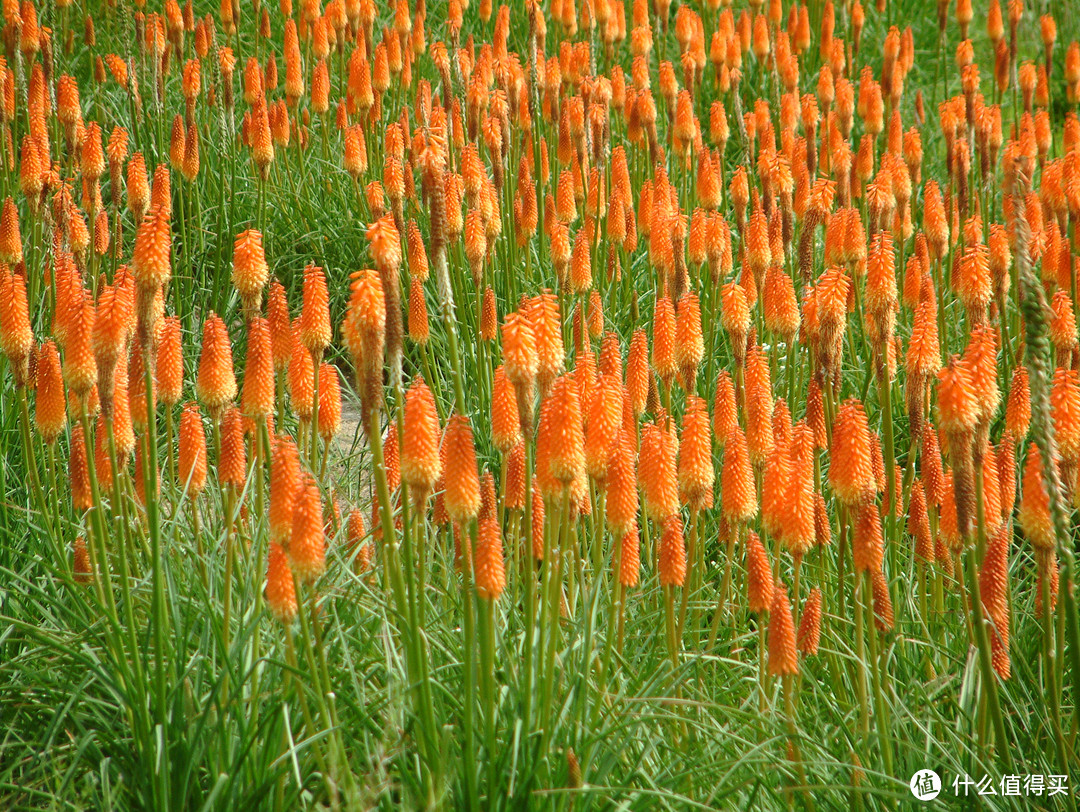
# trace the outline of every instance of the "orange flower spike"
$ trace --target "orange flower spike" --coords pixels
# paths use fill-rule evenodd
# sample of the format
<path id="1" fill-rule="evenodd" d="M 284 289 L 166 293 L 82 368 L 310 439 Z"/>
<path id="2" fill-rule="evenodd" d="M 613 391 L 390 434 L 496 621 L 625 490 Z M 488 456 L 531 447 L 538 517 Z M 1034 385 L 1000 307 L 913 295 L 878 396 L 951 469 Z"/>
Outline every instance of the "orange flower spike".
<path id="1" fill-rule="evenodd" d="M 529 392 L 536 378 L 539 366 L 539 359 L 535 335 L 532 324 L 527 315 L 520 312 L 514 312 L 507 315 L 502 328 L 502 339 L 505 375 L 508 381 L 516 387 L 521 387 L 524 392 Z"/>
<path id="2" fill-rule="evenodd" d="M 788 548 L 795 554 L 803 554 L 814 545 L 817 538 L 814 491 L 814 455 L 812 431 L 803 420 L 793 428 L 790 468 L 785 496 L 786 508 L 780 511 L 780 537 Z"/>
<path id="3" fill-rule="evenodd" d="M 794 455 L 797 450 L 791 446 L 794 436 L 794 428 L 787 402 L 783 397 L 777 397 L 774 403 L 772 417 L 773 434 L 775 445 Z M 812 434 L 808 435 L 812 442 Z"/>
<path id="4" fill-rule="evenodd" d="M 636 520 L 638 509 L 638 492 L 631 439 L 624 432 L 615 444 L 608 465 L 606 485 L 606 517 L 614 536 L 620 536 L 636 526 Z"/>
<path id="5" fill-rule="evenodd" d="M 938 384 L 937 388 L 939 420 L 939 429 L 947 435 L 960 436 L 974 429 L 979 413 L 979 405 L 966 365 L 955 354 L 950 360 L 948 366 L 938 372 Z"/>
<path id="6" fill-rule="evenodd" d="M 35 408 L 35 424 L 39 433 L 46 444 L 50 445 L 55 442 L 66 426 L 66 400 L 59 356 L 55 342 L 50 339 L 41 345 L 37 353 L 37 362 Z"/>
<path id="7" fill-rule="evenodd" d="M 72 571 L 76 582 L 82 584 L 87 584 L 93 582 L 93 567 L 85 540 L 81 536 L 75 540 L 73 547 L 72 566 Z"/>
<path id="8" fill-rule="evenodd" d="M 940 448 L 936 431 L 933 426 L 928 426 L 923 433 L 922 449 L 920 455 L 921 469 L 929 505 L 940 506 L 943 500 L 944 480 Z"/>
<path id="9" fill-rule="evenodd" d="M 619 335 L 609 330 L 603 336 L 598 364 L 600 375 L 612 375 L 621 382 L 623 378 L 622 369 L 622 360 Z"/>
<path id="10" fill-rule="evenodd" d="M 779 582 L 774 585 L 772 601 L 769 613 L 768 638 L 768 673 L 774 677 L 798 674 L 798 654 L 794 624 L 786 586 Z"/>
<path id="11" fill-rule="evenodd" d="M 81 112 L 77 79 L 67 74 L 59 76 L 56 89 L 57 103 L 57 117 L 65 128 L 65 132 L 74 135 L 74 128 L 77 122 L 81 121 Z"/>
<path id="12" fill-rule="evenodd" d="M 267 309 L 267 321 L 270 333 L 272 344 L 273 363 L 275 372 L 282 372 L 287 368 L 292 352 L 292 323 L 285 291 L 283 285 L 275 278 L 270 284 L 270 290 Z"/>
<path id="13" fill-rule="evenodd" d="M 984 499 L 987 535 L 993 534 L 1002 520 L 1002 493 L 999 475 L 1000 471 L 995 448 L 988 443 L 983 460 Z"/>
<path id="14" fill-rule="evenodd" d="M 552 224 L 549 236 L 550 244 L 550 252 L 560 286 L 565 286 L 569 283 L 568 270 L 572 256 L 572 249 L 570 245 L 568 228 L 563 224 L 557 222 Z M 548 205 L 552 201 L 548 197 Z"/>
<path id="15" fill-rule="evenodd" d="M 1049 497 L 1043 475 L 1043 466 L 1041 454 L 1036 444 L 1032 441 L 1029 445 L 1022 480 L 1022 490 L 1017 516 L 1018 521 L 1025 535 L 1034 547 L 1043 553 L 1053 550 L 1055 543 L 1055 534 L 1049 506 Z"/>
<path id="16" fill-rule="evenodd" d="M 691 395 L 687 399 L 687 404 L 683 419 L 683 427 L 679 449 L 678 479 L 680 495 L 695 511 L 711 502 L 715 473 L 712 462 L 710 429 L 707 408 L 702 398 Z"/>
<path id="17" fill-rule="evenodd" d="M 762 527 L 768 534 L 777 538 L 782 538 L 782 529 L 785 525 L 785 514 L 789 508 L 787 501 L 790 491 L 791 469 L 789 453 L 787 447 L 775 446 L 768 458 L 762 478 L 761 499 Z"/>
<path id="18" fill-rule="evenodd" d="M 467 417 L 456 413 L 448 422 L 443 441 L 446 465 L 444 479 L 445 485 L 444 502 L 446 509 L 452 520 L 460 524 L 466 524 L 478 514 L 480 507 L 480 487 L 472 429 Z"/>
<path id="19" fill-rule="evenodd" d="M 648 339 L 644 330 L 640 328 L 635 328 L 631 341 L 627 361 L 626 376 L 627 386 L 633 411 L 637 418 L 646 410 L 649 386 L 648 350 Z"/>
<path id="20" fill-rule="evenodd" d="M 1065 290 L 1059 289 L 1054 293 L 1051 303 L 1051 311 L 1049 321 L 1049 331 L 1050 337 L 1058 353 L 1059 359 L 1066 353 L 1074 349 L 1077 345 L 1077 330 L 1072 301 Z"/>
<path id="21" fill-rule="evenodd" d="M 993 622 L 993 629 L 991 639 L 991 651 L 992 663 L 995 671 L 1001 679 L 1009 679 L 1011 672 L 1011 665 L 1008 652 L 1009 644 L 1008 579 L 1008 550 L 1009 528 L 1003 524 L 988 546 L 980 574 L 980 588 L 987 614 Z"/>
<path id="22" fill-rule="evenodd" d="M 909 376 L 915 379 L 924 379 L 936 374 L 941 367 L 936 303 L 930 298 L 921 300 L 916 307 L 908 349 L 905 359 L 906 368 Z"/>
<path id="23" fill-rule="evenodd" d="M 997 361 L 997 340 L 995 331 L 988 326 L 978 327 L 972 326 L 969 343 L 964 355 L 964 363 L 967 369 L 971 386 L 978 403 L 980 421 L 985 422 L 995 419 L 1000 399 L 1000 393 L 997 381 L 998 376 Z"/>
<path id="24" fill-rule="evenodd" d="M 40 203 L 43 188 L 42 177 L 42 161 L 33 137 L 28 134 L 23 138 L 19 160 L 19 186 L 24 196 L 29 202 L 32 210 L 36 211 Z"/>
<path id="25" fill-rule="evenodd" d="M 624 589 L 637 586 L 640 576 L 640 547 L 637 526 L 635 522 L 622 536 L 618 550 L 619 560 L 619 567 L 618 576 L 620 584 Z"/>
<path id="26" fill-rule="evenodd" d="M 730 434 L 738 425 L 735 390 L 730 374 L 727 370 L 721 370 L 717 379 L 713 411 L 713 431 L 719 448 L 723 449 Z"/>
<path id="27" fill-rule="evenodd" d="M 675 315 L 671 300 L 666 295 L 657 299 L 654 310 L 653 331 L 653 356 L 652 360 L 654 369 L 666 386 L 670 386 L 678 369 L 676 360 L 675 335 Z"/>
<path id="28" fill-rule="evenodd" d="M 127 181 L 125 186 L 127 193 L 127 205 L 134 215 L 136 223 L 142 226 L 146 221 L 145 217 L 150 206 L 151 193 L 144 159 L 142 153 L 136 152 L 132 156 L 127 169 Z"/>
<path id="29" fill-rule="evenodd" d="M 679 299 L 675 333 L 675 358 L 685 388 L 689 391 L 693 391 L 697 369 L 700 365 L 704 356 L 704 343 L 702 333 L 700 303 L 697 295 L 689 291 Z"/>
<path id="30" fill-rule="evenodd" d="M 422 234 L 415 220 L 410 220 L 407 231 L 408 268 L 411 276 L 419 277 L 421 281 L 426 281 L 429 275 L 429 266 L 427 254 L 424 245 Z"/>
<path id="31" fill-rule="evenodd" d="M 866 501 L 860 506 L 852 537 L 852 554 L 855 573 L 872 572 L 880 571 L 883 561 L 884 545 L 880 512 L 876 502 Z"/>
<path id="32" fill-rule="evenodd" d="M 321 495 L 316 480 L 309 474 L 303 474 L 295 493 L 293 513 L 288 549 L 290 563 L 297 580 L 307 583 L 312 582 L 322 574 L 325 569 L 325 536 Z"/>
<path id="33" fill-rule="evenodd" d="M 879 632 L 886 633 L 892 630 L 895 624 L 895 616 L 887 579 L 882 570 L 877 570 L 872 573 L 871 582 L 871 595 L 875 626 Z"/>
<path id="34" fill-rule="evenodd" d="M 246 480 L 247 461 L 244 439 L 244 429 L 242 416 L 236 407 L 231 407 L 226 411 L 222 421 L 220 457 L 217 468 L 218 479 L 222 486 L 232 486 L 238 492 L 242 491 Z"/>
<path id="35" fill-rule="evenodd" d="M 942 496 L 939 517 L 939 540 L 945 544 L 947 553 L 958 553 L 964 549 L 964 540 L 960 532 L 955 493 L 953 472 L 947 470 L 942 479 Z M 938 553 L 939 564 L 942 558 Z"/>
<path id="36" fill-rule="evenodd" d="M 721 489 L 723 514 L 729 524 L 734 526 L 751 520 L 758 511 L 757 497 L 749 453 L 747 449 L 745 436 L 740 427 L 735 427 L 729 433 L 724 449 L 724 456 L 721 474 Z"/>
<path id="37" fill-rule="evenodd" d="M 250 142 L 252 158 L 261 179 L 265 180 L 268 176 L 269 166 L 274 160 L 274 147 L 270 123 L 270 113 L 265 100 L 260 98 L 252 109 L 250 121 Z"/>
<path id="38" fill-rule="evenodd" d="M 396 421 L 392 421 L 387 425 L 383 439 L 383 452 L 388 488 L 390 492 L 396 491 L 401 485 L 399 444 L 399 436 Z M 376 532 L 379 532 L 379 508 L 377 504 L 373 504 L 374 523 Z"/>
<path id="39" fill-rule="evenodd" d="M 1063 461 L 1068 464 L 1075 464 L 1080 456 L 1080 381 L 1075 370 L 1060 368 L 1055 370 L 1050 396 L 1051 417 L 1053 421 L 1057 443 L 1057 449 Z"/>
<path id="40" fill-rule="evenodd" d="M 545 523 L 545 502 L 540 489 L 534 489 L 532 496 L 532 521 L 530 531 L 530 544 L 532 557 L 537 561 L 543 561 L 544 555 L 545 535 L 544 531 Z"/>
<path id="41" fill-rule="evenodd" d="M 496 297 L 493 288 L 487 286 L 484 291 L 482 305 L 479 333 L 481 340 L 489 342 L 494 341 L 496 335 L 497 315 Z"/>
<path id="42" fill-rule="evenodd" d="M 410 338 L 418 344 L 425 345 L 430 337 L 430 331 L 426 301 L 422 280 L 417 274 L 411 278 L 408 308 L 408 331 Z"/>
<path id="43" fill-rule="evenodd" d="M 702 208 L 695 208 L 690 223 L 687 251 L 688 259 L 692 266 L 700 266 L 704 264 L 707 258 L 707 220 L 708 216 Z M 711 167 L 711 162 L 702 160 L 699 167 Z M 700 185 L 700 173 L 699 175 L 699 187 Z"/>
<path id="44" fill-rule="evenodd" d="M 179 429 L 179 445 L 178 462 L 179 480 L 181 487 L 187 490 L 194 499 L 205 487 L 208 467 L 205 434 L 201 416 L 197 404 L 190 402 L 183 409 Z"/>
<path id="45" fill-rule="evenodd" d="M 287 542 L 292 529 L 292 520 L 296 494 L 300 484 L 301 473 L 298 450 L 292 438 L 287 435 L 280 435 L 273 442 L 270 466 L 269 499 L 269 528 L 271 540 L 281 543 Z"/>
<path id="46" fill-rule="evenodd" d="M 733 175 L 730 184 L 730 196 L 735 209 L 737 222 L 741 231 L 746 215 L 746 209 L 749 199 L 749 185 L 745 167 L 739 166 Z"/>
<path id="47" fill-rule="evenodd" d="M 508 454 L 506 460 L 506 474 L 503 501 L 503 506 L 507 510 L 523 511 L 525 506 L 525 443 L 522 439 Z"/>
<path id="48" fill-rule="evenodd" d="M 473 208 L 468 211 L 465 222 L 464 241 L 465 253 L 472 271 L 472 278 L 474 285 L 480 286 L 483 276 L 483 263 L 488 251 L 483 218 L 479 209 Z"/>
<path id="49" fill-rule="evenodd" d="M 757 208 L 750 218 L 746 231 L 746 258 L 754 277 L 756 286 L 760 289 L 764 280 L 765 271 L 772 259 L 768 235 L 768 221 L 763 211 Z"/>
<path id="50" fill-rule="evenodd" d="M 552 401 L 548 398 L 544 398 L 541 403 L 537 430 L 535 462 L 535 477 L 538 488 L 543 494 L 545 498 L 561 498 L 562 486 L 560 482 L 555 479 L 550 469 L 550 463 L 552 443 L 552 436 L 555 430 L 552 418 Z"/>
<path id="51" fill-rule="evenodd" d="M 365 422 L 377 407 L 382 384 L 382 371 L 387 340 L 387 312 L 383 286 L 379 273 L 373 270 L 365 270 L 353 274 L 348 310 L 341 329 L 345 345 L 354 362 Z"/>
<path id="52" fill-rule="evenodd" d="M 891 234 L 882 230 L 873 236 L 867 258 L 867 273 L 865 299 L 867 309 L 877 314 L 879 318 L 884 318 L 895 311 L 898 305 L 895 275 L 895 258 Z"/>
<path id="53" fill-rule="evenodd" d="M 1006 405 L 1005 422 L 1006 431 L 1016 443 L 1022 441 L 1027 435 L 1031 417 L 1031 403 L 1027 368 L 1019 364 L 1014 370 Z"/>
<path id="54" fill-rule="evenodd" d="M 63 375 L 64 381 L 73 395 L 81 400 L 86 398 L 97 379 L 97 368 L 92 346 L 95 315 L 95 309 L 87 292 L 81 290 L 75 294 L 82 299 L 81 304 L 73 304 L 72 316 L 64 348 L 65 352 Z"/>
<path id="55" fill-rule="evenodd" d="M 132 257 L 131 269 L 139 287 L 147 291 L 155 291 L 171 279 L 171 236 L 168 211 L 162 205 L 152 209 L 137 230 Z"/>
<path id="56" fill-rule="evenodd" d="M 0 267 L 0 347 L 15 370 L 16 384 L 20 386 L 25 383 L 27 363 L 35 344 L 30 320 L 26 288 L 23 274 L 9 274 L 6 268 Z"/>
<path id="57" fill-rule="evenodd" d="M 587 473 L 598 482 L 604 482 L 607 477 L 609 461 L 618 438 L 623 419 L 622 411 L 623 405 L 622 387 L 617 377 L 610 375 L 601 375 L 598 380 L 591 398 L 586 426 L 584 449 Z"/>
<path id="58" fill-rule="evenodd" d="M 971 321 L 977 324 L 986 320 L 985 312 L 993 296 L 989 250 L 984 244 L 972 244 L 965 249 L 954 266 L 953 279 L 953 286 L 968 312 Z"/>
<path id="59" fill-rule="evenodd" d="M 1000 497 L 1001 521 L 1009 522 L 1015 505 L 1016 497 L 1016 447 L 1011 439 L 1004 435 L 996 448 L 996 454 L 998 469 L 997 475 Z"/>
<path id="60" fill-rule="evenodd" d="M 299 320 L 300 339 L 302 346 L 319 359 L 332 340 L 332 331 L 329 308 L 329 296 L 323 268 L 310 264 L 304 269 L 303 296 L 303 303 Z"/>
<path id="61" fill-rule="evenodd" d="M 198 396 L 212 418 L 218 419 L 223 408 L 236 397 L 237 391 L 230 340 L 223 320 L 212 311 L 204 325 L 202 346 L 196 388 Z"/>
<path id="62" fill-rule="evenodd" d="M 376 266 L 381 271 L 395 271 L 400 268 L 402 261 L 402 253 L 400 235 L 396 227 L 392 215 L 387 214 L 369 227 L 366 233 L 372 258 Z"/>
<path id="63" fill-rule="evenodd" d="M 588 291 L 592 286 L 591 248 L 586 227 L 577 232 L 571 257 L 571 264 L 570 281 L 573 292 L 580 295 Z"/>
<path id="64" fill-rule="evenodd" d="M 772 424 L 772 411 L 771 388 L 766 381 L 758 384 L 748 371 L 746 382 L 746 435 L 747 445 L 752 463 L 756 466 L 763 465 L 775 446 Z M 748 370 L 757 363 L 747 363 Z M 761 358 L 760 354 L 755 347 L 755 356 Z M 764 367 L 767 371 L 767 361 L 763 361 Z"/>
<path id="65" fill-rule="evenodd" d="M 495 510 L 491 510 L 480 520 L 478 538 L 474 557 L 475 561 L 475 579 L 478 596 L 486 600 L 497 600 L 505 589 L 506 583 L 502 533 L 499 527 Z"/>
<path id="66" fill-rule="evenodd" d="M 249 318 L 260 310 L 261 303 L 261 294 L 268 281 L 269 273 L 264 251 L 261 232 L 249 228 L 237 236 L 234 243 L 232 282 L 242 300 L 245 312 Z"/>
<path id="67" fill-rule="evenodd" d="M 860 504 L 873 493 L 875 482 L 872 467 L 872 455 L 867 417 L 860 402 L 852 397 L 842 404 L 833 426 L 832 441 L 830 450 L 831 462 L 829 472 L 829 482 L 835 494 L 845 505 L 854 506 Z"/>
<path id="68" fill-rule="evenodd" d="M 729 282 L 722 287 L 721 294 L 721 325 L 728 333 L 730 338 L 737 363 L 741 366 L 745 358 L 746 339 L 749 331 L 750 319 L 750 311 L 745 292 L 737 282 Z"/>
<path id="69" fill-rule="evenodd" d="M 128 364 L 119 363 L 116 370 L 114 398 L 114 429 L 116 449 L 118 457 L 118 461 L 121 465 L 125 464 L 135 448 L 135 439 L 129 393 L 128 378 Z"/>
<path id="70" fill-rule="evenodd" d="M 667 517 L 663 522 L 662 533 L 659 541 L 658 558 L 658 570 L 660 585 L 665 586 L 680 587 L 684 584 L 687 566 L 686 559 L 686 549 L 681 515 L 675 513 Z"/>
<path id="71" fill-rule="evenodd" d="M 293 574 L 289 564 L 288 556 L 282 546 L 276 542 L 271 542 L 269 547 L 265 594 L 267 606 L 277 619 L 284 624 L 290 624 L 297 614 L 297 601 Z"/>
<path id="72" fill-rule="evenodd" d="M 157 376 L 158 396 L 165 406 L 172 407 L 179 403 L 184 390 L 184 349 L 180 334 L 180 321 L 174 314 L 162 320 L 161 333 L 158 345 L 158 364 L 156 372 Z"/>
<path id="73" fill-rule="evenodd" d="M 562 318 L 557 297 L 547 289 L 538 296 L 530 299 L 528 311 L 536 339 L 537 352 L 539 360 L 538 381 L 542 390 L 546 389 L 564 367 L 564 349 L 562 337 Z"/>
<path id="74" fill-rule="evenodd" d="M 798 333 L 801 318 L 792 279 L 780 266 L 772 265 L 766 276 L 763 294 L 763 309 L 766 329 L 788 342 Z"/>
<path id="75" fill-rule="evenodd" d="M 179 113 L 173 118 L 170 140 L 169 158 L 172 169 L 177 172 L 182 171 L 184 155 L 186 148 L 185 142 L 186 130 L 183 118 Z M 84 135 L 83 158 L 85 162 L 87 154 L 87 143 Z"/>
<path id="76" fill-rule="evenodd" d="M 642 426 L 638 466 L 638 478 L 645 504 L 646 513 L 658 523 L 678 510 L 678 492 L 674 449 L 667 436 L 665 429 L 653 422 L 649 422 Z"/>
<path id="77" fill-rule="evenodd" d="M 99 256 L 104 256 L 109 251 L 110 231 L 107 211 L 103 208 L 98 210 L 95 220 L 94 230 L 95 228 L 93 251 Z"/>
<path id="78" fill-rule="evenodd" d="M 121 353 L 125 348 L 132 317 L 133 300 L 121 289 L 106 285 L 100 289 L 95 317 L 93 340 L 94 353 L 99 370 L 99 389 L 101 372 L 105 368 L 111 374 Z"/>
<path id="79" fill-rule="evenodd" d="M 812 656 L 818 653 L 820 641 L 820 628 L 822 613 L 822 598 L 820 588 L 814 586 L 803 608 L 796 636 L 796 649 L 805 656 Z"/>
<path id="80" fill-rule="evenodd" d="M 22 239 L 19 226 L 18 211 L 12 198 L 8 196 L 3 203 L 2 215 L 0 215 L 0 260 L 10 265 L 16 265 L 23 260 Z"/>
<path id="81" fill-rule="evenodd" d="M 758 536 L 754 531 L 750 530 L 747 535 L 746 548 L 747 561 L 746 563 L 747 579 L 748 610 L 752 613 L 760 616 L 769 612 L 772 606 L 774 593 L 774 584 L 771 566 L 764 547 Z"/>
<path id="82" fill-rule="evenodd" d="M 806 420 L 811 429 L 813 435 L 815 448 L 824 450 L 828 444 L 828 434 L 826 424 L 823 395 L 816 377 L 811 379 L 808 389 L 807 397 Z"/>
<path id="83" fill-rule="evenodd" d="M 493 379 L 491 412 L 492 432 L 495 444 L 501 453 L 506 454 L 520 442 L 522 438 L 516 391 L 506 375 L 505 366 L 499 366 L 495 371 Z"/>
<path id="84" fill-rule="evenodd" d="M 917 476 L 913 482 L 908 512 L 908 519 L 907 523 L 908 531 L 915 539 L 915 555 L 928 564 L 933 562 L 935 557 L 933 542 L 930 529 L 925 495 L 921 479 Z"/>
<path id="85" fill-rule="evenodd" d="M 924 192 L 924 203 L 923 216 L 924 228 L 933 260 L 941 261 L 948 246 L 949 234 L 949 223 L 937 181 L 929 180 L 926 185 Z"/>
<path id="86" fill-rule="evenodd" d="M 584 437 L 582 427 L 581 410 L 578 389 L 571 375 L 563 375 L 556 379 L 547 397 L 551 407 L 551 432 L 549 436 L 550 454 L 549 464 L 551 475 L 565 487 L 585 471 Z"/>
<path id="87" fill-rule="evenodd" d="M 342 406 L 339 375 L 336 366 L 323 361 L 319 368 L 319 380 L 317 426 L 319 435 L 326 444 L 338 433 L 341 423 Z"/>
<path id="88" fill-rule="evenodd" d="M 989 253 L 989 268 L 995 291 L 1000 292 L 1003 296 L 1007 294 L 1010 282 L 1009 271 L 1012 260 L 1009 235 L 1005 227 L 1000 224 L 991 224 L 988 243 Z"/>
<path id="89" fill-rule="evenodd" d="M 73 511 L 80 513 L 90 509 L 93 505 L 92 492 L 90 484 L 87 451 L 85 437 L 81 423 L 74 423 L 72 428 L 69 458 L 69 477 Z"/>
<path id="90" fill-rule="evenodd" d="M 265 419 L 274 413 L 275 385 L 271 339 L 267 320 L 256 315 L 248 322 L 247 352 L 241 401 L 243 413 L 248 417 L 255 420 Z"/>
<path id="91" fill-rule="evenodd" d="M 400 457 L 401 478 L 421 501 L 432 492 L 443 470 L 439 449 L 439 429 L 438 418 L 433 394 L 421 377 L 415 381 L 406 394 L 404 413 L 404 440 Z"/>

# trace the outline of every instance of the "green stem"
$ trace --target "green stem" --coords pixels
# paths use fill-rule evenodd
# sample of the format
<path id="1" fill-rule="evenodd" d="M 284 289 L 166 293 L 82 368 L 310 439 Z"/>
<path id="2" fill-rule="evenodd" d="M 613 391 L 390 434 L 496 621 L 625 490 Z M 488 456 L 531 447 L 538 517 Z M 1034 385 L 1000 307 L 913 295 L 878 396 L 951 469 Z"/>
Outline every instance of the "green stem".
<path id="1" fill-rule="evenodd" d="M 147 510 L 147 521 L 151 540 L 152 632 L 155 654 L 155 719 L 162 736 L 167 722 L 167 704 L 166 673 L 167 649 L 166 640 L 168 625 L 165 595 L 165 576 L 159 512 L 157 473 L 157 444 L 156 413 L 154 401 L 153 358 L 148 341 L 144 345 L 147 427 L 146 432 L 148 452 L 145 456 L 144 469 L 144 488 Z M 163 811 L 170 807 L 170 795 L 169 758 L 162 758 L 158 782 L 159 801 Z"/>
<path id="2" fill-rule="evenodd" d="M 481 639 L 480 654 L 483 697 L 485 709 L 485 732 L 486 762 L 488 773 L 487 804 L 490 809 L 496 808 L 496 798 L 501 783 L 498 778 L 498 767 L 496 731 L 495 664 L 495 629 L 494 600 L 478 597 Z"/>
<path id="3" fill-rule="evenodd" d="M 468 531 L 469 535 L 470 555 L 466 557 L 462 573 L 463 627 L 464 645 L 465 649 L 463 653 L 465 698 L 462 712 L 464 733 L 465 781 L 465 792 L 466 806 L 473 812 L 479 808 L 479 793 L 477 785 L 475 740 L 476 678 L 476 639 L 474 605 L 473 561 L 472 560 L 478 540 L 477 525 L 475 521 L 470 521 Z"/>
<path id="4" fill-rule="evenodd" d="M 1003 770 L 1007 773 L 1012 771 L 1013 764 L 999 699 L 995 673 L 993 669 L 987 625 L 984 616 L 974 551 L 969 549 L 964 555 L 965 572 L 971 600 L 974 630 L 981 678 L 995 732 L 998 755 Z"/>

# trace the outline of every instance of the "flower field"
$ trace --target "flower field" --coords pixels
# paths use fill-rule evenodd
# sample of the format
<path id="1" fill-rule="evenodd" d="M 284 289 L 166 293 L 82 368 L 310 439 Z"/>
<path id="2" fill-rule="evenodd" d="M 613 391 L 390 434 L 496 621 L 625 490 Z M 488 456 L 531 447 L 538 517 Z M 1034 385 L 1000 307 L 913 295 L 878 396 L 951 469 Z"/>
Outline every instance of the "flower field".
<path id="1" fill-rule="evenodd" d="M 0 127 L 0 808 L 18 810 L 907 809 L 936 797 L 938 808 L 1076 810 L 1080 793 L 1080 531 L 1080 346 L 1076 306 L 1080 251 L 1080 23 L 1066 5 L 1036 0 L 851 0 L 446 0 L 2 0 Z"/>

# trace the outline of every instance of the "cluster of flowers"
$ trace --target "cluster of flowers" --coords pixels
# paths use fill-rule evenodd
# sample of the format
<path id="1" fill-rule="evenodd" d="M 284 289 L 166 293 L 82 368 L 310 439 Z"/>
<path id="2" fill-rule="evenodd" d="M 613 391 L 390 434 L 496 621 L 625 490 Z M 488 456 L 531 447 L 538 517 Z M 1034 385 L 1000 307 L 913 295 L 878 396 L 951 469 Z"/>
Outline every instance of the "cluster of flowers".
<path id="1" fill-rule="evenodd" d="M 202 20 L 168 0 L 163 13 L 135 13 L 134 54 L 95 56 L 94 83 L 115 82 L 130 99 L 133 121 L 145 120 L 136 68 L 148 65 L 157 109 L 177 61 L 184 108 L 172 124 L 169 157 L 151 176 L 123 126 L 85 122 L 77 80 L 53 72 L 52 36 L 26 1 L 3 3 L 7 63 L 1 69 L 4 171 L 17 172 L 22 208 L 8 196 L 0 222 L 0 341 L 18 391 L 34 393 L 35 428 L 50 451 L 67 432 L 72 507 L 79 516 L 101 510 L 102 494 L 121 500 L 129 475 L 141 504 L 156 498 L 157 410 L 165 413 L 170 462 L 173 413 L 186 397 L 181 323 L 170 311 L 173 177 L 194 185 L 200 172 L 200 104 L 221 109 L 250 154 L 256 183 L 268 183 L 274 164 L 324 138 L 337 145 L 369 219 L 368 248 L 374 269 L 355 272 L 339 335 L 353 363 L 364 423 L 387 492 L 374 499 L 372 526 L 389 533 L 406 490 L 423 521 L 453 526 L 459 561 L 484 600 L 497 600 L 506 586 L 504 534 L 513 526 L 513 550 L 534 563 L 554 554 L 544 523 L 602 512 L 620 586 L 631 589 L 650 566 L 665 589 L 703 583 L 702 515 L 715 516 L 729 563 L 737 542 L 746 546 L 748 609 L 769 618 L 769 670 L 787 676 L 818 646 L 824 584 L 799 586 L 801 558 L 830 544 L 837 523 L 879 630 L 894 625 L 886 549 L 903 544 L 897 518 L 905 516 L 916 559 L 951 576 L 961 554 L 977 546 L 982 601 L 992 626 L 993 666 L 1009 677 L 1008 569 L 1019 449 L 1026 453 L 1017 516 L 1053 600 L 1058 578 L 1050 490 L 1076 494 L 1080 436 L 1075 244 L 1080 205 L 1080 119 L 1049 120 L 1055 21 L 1041 18 L 1042 63 L 1018 62 L 1022 2 L 991 3 L 987 22 L 997 99 L 1015 82 L 1021 91 L 1006 138 L 1001 103 L 986 99 L 969 35 L 971 3 L 958 1 L 960 94 L 938 105 L 945 175 L 923 178 L 924 100 L 904 93 L 915 52 L 911 29 L 887 31 L 880 75 L 858 64 L 865 12 L 854 2 L 842 39 L 832 1 L 824 4 L 816 46 L 806 5 L 757 2 L 739 13 L 717 0 L 700 14 L 683 4 L 674 15 L 677 61 L 654 52 L 654 23 L 667 29 L 670 3 L 633 0 L 628 43 L 624 3 L 526 3 L 527 51 L 510 51 L 510 8 L 497 9 L 490 42 L 460 41 L 466 0 L 450 0 L 443 41 L 427 43 L 425 3 L 397 1 L 380 33 L 372 0 L 281 1 L 280 16 L 256 2 L 255 28 L 266 62 L 247 56 L 236 102 L 232 40 L 244 15 L 230 0 Z M 296 614 L 295 582 L 313 582 L 325 569 L 326 530 L 340 524 L 324 464 L 342 412 L 338 370 L 323 359 L 334 338 L 326 273 L 314 264 L 303 270 L 303 304 L 293 320 L 283 285 L 271 279 L 259 230 L 247 229 L 236 238 L 231 279 L 241 302 L 246 353 L 238 387 L 227 322 L 213 312 L 205 318 L 193 399 L 182 406 L 172 483 L 194 500 L 207 485 L 209 461 L 232 500 L 269 486 L 267 604 L 285 622 Z M 460 398 L 445 421 L 427 381 L 403 381 L 406 352 L 427 353 L 429 295 L 452 333 L 459 244 L 478 300 L 477 337 L 494 369 L 454 369 L 458 387 L 490 379 L 488 415 L 469 417 Z M 1020 259 L 1040 271 L 1057 368 L 1052 377 L 1053 472 L 1025 442 L 1032 410 L 1015 302 Z M 844 351 L 858 345 L 879 387 L 880 437 L 860 399 L 844 395 Z M 638 299 L 622 275 L 645 259 L 652 323 L 635 323 Z M 483 431 L 504 458 L 502 482 L 478 467 L 474 431 Z M 1065 53 L 1064 90 L 1070 106 L 1080 97 L 1080 49 L 1074 41 Z M 942 325 L 950 300 L 963 316 L 962 353 L 952 354 Z M 347 521 L 362 570 L 374 561 L 361 515 Z M 86 579 L 109 563 L 79 541 L 74 571 Z M 794 562 L 793 595 L 763 545 L 764 536 Z M 640 538 L 650 521 L 658 534 L 653 559 L 642 561 Z M 386 390 L 397 393 L 397 422 L 381 424 Z M 893 386 L 902 388 L 907 432 L 892 415 Z M 33 264 L 26 263 L 19 221 L 34 229 Z M 765 90 L 743 114 L 746 74 Z M 271 37 L 284 34 L 282 89 Z M 136 229 L 129 262 L 121 224 L 128 216 Z M 300 442 L 274 429 L 296 417 Z M 810 65 L 817 66 L 814 92 L 799 93 Z M 547 58 L 549 24 L 564 37 Z M 203 413 L 220 439 L 207 449 Z M 438 81 L 420 77 L 425 58 Z M 388 118 L 381 145 L 371 135 Z"/>

